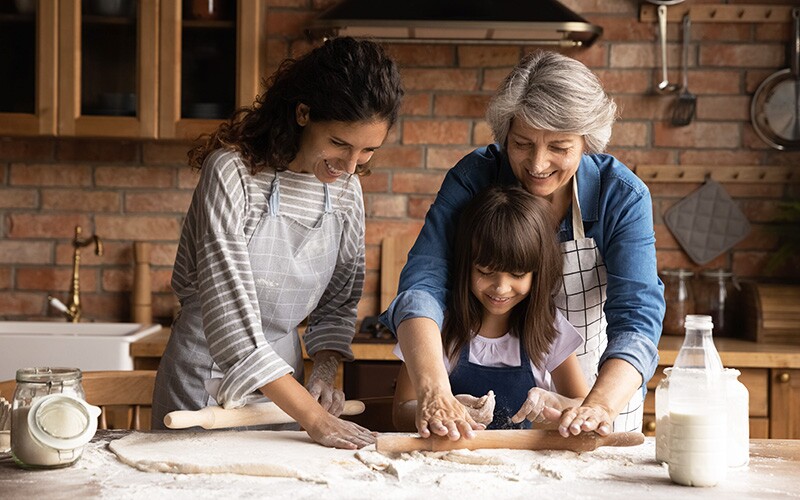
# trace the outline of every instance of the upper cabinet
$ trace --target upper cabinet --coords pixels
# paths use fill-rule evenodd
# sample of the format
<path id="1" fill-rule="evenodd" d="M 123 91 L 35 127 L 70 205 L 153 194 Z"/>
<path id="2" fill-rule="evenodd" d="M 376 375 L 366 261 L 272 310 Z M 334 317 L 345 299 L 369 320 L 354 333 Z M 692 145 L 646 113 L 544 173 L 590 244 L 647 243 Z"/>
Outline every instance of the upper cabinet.
<path id="1" fill-rule="evenodd" d="M 22 77 L 0 81 L 0 134 L 41 134 L 70 136 L 165 138 L 191 138 L 213 129 L 238 107 L 250 105 L 260 90 L 265 45 L 264 34 L 265 10 L 262 0 L 75 0 L 15 0 L 13 6 L 0 14 L 0 43 L 18 50 L 4 50 L 0 60 L 0 70 L 7 74 L 23 73 Z M 16 30 L 12 35 L 6 25 Z"/>

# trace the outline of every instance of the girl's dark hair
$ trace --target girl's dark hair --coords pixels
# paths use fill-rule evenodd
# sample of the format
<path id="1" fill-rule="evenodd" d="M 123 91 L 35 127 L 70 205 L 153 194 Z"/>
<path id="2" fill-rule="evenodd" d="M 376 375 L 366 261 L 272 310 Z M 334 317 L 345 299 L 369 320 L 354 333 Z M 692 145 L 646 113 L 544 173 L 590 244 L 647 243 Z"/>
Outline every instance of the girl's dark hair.
<path id="1" fill-rule="evenodd" d="M 540 368 L 545 356 L 556 336 L 554 297 L 560 287 L 562 272 L 562 258 L 556 234 L 557 222 L 549 202 L 518 187 L 493 186 L 476 195 L 465 208 L 460 217 L 454 242 L 453 283 L 450 304 L 443 328 L 445 352 L 453 362 L 472 337 L 472 332 L 480 331 L 483 307 L 471 291 L 471 272 L 474 265 L 500 272 L 533 273 L 531 293 L 511 311 L 510 333 L 520 339 L 533 363 Z"/>
<path id="2" fill-rule="evenodd" d="M 280 171 L 286 170 L 298 153 L 302 128 L 296 121 L 296 108 L 301 102 L 309 107 L 311 121 L 337 121 L 349 123 L 375 120 L 388 122 L 390 127 L 395 123 L 403 94 L 399 72 L 393 60 L 388 57 L 380 45 L 370 41 L 343 37 L 329 40 L 298 59 L 286 59 L 267 82 L 267 90 L 256 99 L 252 107 L 241 108 L 214 132 L 204 137 L 204 143 L 192 149 L 188 154 L 190 166 L 200 169 L 206 157 L 216 148 L 228 148 L 238 152 L 254 174 L 268 167 Z M 366 174 L 369 168 L 365 165 L 356 169 L 359 174 Z"/>

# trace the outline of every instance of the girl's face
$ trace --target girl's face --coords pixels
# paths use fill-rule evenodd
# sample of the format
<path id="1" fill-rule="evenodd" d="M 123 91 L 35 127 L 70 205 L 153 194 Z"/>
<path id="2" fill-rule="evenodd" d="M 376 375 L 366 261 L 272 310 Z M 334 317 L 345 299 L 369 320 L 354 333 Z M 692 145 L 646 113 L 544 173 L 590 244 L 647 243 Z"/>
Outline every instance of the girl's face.
<path id="1" fill-rule="evenodd" d="M 515 273 L 495 271 L 473 264 L 471 273 L 470 288 L 473 295 L 480 301 L 484 309 L 484 315 L 494 316 L 498 318 L 506 319 L 510 314 L 513 308 L 527 297 L 531 290 L 533 272 Z"/>
<path id="2" fill-rule="evenodd" d="M 356 172 L 356 167 L 367 162 L 387 137 L 389 126 L 387 121 L 365 121 L 352 123 L 335 121 L 315 122 L 310 120 L 308 106 L 301 104 L 297 108 L 297 123 L 304 127 L 297 156 L 289 165 L 289 170 L 304 173 L 313 173 L 318 180 L 324 183 L 332 183 L 345 174 L 351 175 Z"/>
<path id="3" fill-rule="evenodd" d="M 529 126 L 521 119 L 513 119 L 507 141 L 507 151 L 513 172 L 524 188 L 533 195 L 543 197 L 552 202 L 567 197 L 571 199 L 570 182 L 579 166 L 585 144 L 583 137 L 576 134 L 554 132 L 536 129 Z"/>

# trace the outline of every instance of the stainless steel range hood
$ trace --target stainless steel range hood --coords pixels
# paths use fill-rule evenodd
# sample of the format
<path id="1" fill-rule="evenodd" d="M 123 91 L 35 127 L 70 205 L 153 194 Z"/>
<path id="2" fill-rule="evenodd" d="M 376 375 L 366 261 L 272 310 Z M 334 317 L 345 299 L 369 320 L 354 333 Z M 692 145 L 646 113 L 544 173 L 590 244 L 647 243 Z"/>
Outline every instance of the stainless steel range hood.
<path id="1" fill-rule="evenodd" d="M 404 43 L 468 43 L 578 46 L 589 47 L 602 33 L 602 28 L 590 23 L 555 0 L 345 0 L 324 13 L 312 22 L 306 33 L 313 38 L 327 38 L 339 36 L 349 36 Z"/>

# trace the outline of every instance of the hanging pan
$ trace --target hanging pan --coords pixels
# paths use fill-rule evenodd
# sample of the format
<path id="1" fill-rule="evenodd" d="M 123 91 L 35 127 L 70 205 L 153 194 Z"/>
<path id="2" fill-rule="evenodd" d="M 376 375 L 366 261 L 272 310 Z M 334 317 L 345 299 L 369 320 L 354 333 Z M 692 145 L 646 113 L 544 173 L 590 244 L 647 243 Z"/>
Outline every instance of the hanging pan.
<path id="1" fill-rule="evenodd" d="M 760 84 L 755 93 L 751 105 L 751 120 L 757 134 L 768 144 L 772 147 L 779 150 L 800 150 L 800 8 L 793 8 L 792 13 L 794 33 L 790 53 L 790 68 L 779 71 L 771 75 Z"/>

